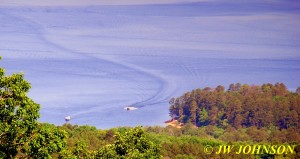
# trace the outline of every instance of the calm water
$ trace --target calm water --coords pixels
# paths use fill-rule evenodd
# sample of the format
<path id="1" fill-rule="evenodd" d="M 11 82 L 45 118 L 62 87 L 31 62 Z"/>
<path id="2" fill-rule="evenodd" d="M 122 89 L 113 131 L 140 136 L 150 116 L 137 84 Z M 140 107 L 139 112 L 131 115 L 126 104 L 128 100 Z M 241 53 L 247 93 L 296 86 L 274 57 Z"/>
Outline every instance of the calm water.
<path id="1" fill-rule="evenodd" d="M 168 120 L 168 100 L 192 89 L 206 86 L 215 87 L 220 84 L 227 86 L 235 82 L 254 84 L 284 82 L 290 90 L 294 91 L 300 84 L 300 8 L 298 3 L 293 1 L 257 2 L 238 3 L 227 1 L 186 4 L 149 5 L 95 6 L 34 7 L 26 6 L 10 6 L 0 5 L 0 55 L 4 57 L 0 63 L 1 67 L 5 67 L 8 74 L 15 72 L 24 71 L 26 79 L 31 82 L 32 88 L 29 94 L 34 100 L 42 105 L 40 121 L 63 125 L 65 116 L 70 115 L 72 124 L 87 124 L 96 126 L 100 128 L 108 128 L 116 126 L 153 125 L 163 125 L 164 121 Z M 132 111 L 127 111 L 122 108 L 133 105 L 140 109 Z"/>

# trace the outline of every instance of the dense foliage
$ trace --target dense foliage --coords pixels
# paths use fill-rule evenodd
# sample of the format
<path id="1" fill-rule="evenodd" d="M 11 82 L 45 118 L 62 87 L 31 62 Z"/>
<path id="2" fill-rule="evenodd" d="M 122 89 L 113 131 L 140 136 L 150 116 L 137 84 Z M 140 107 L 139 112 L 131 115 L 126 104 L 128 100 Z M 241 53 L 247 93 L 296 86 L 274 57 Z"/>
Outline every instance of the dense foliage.
<path id="1" fill-rule="evenodd" d="M 0 158 L 30 158 L 28 157 L 37 158 L 43 158 L 51 156 L 52 153 L 59 152 L 64 146 L 64 140 L 65 136 L 64 132 L 50 125 L 42 125 L 37 122 L 37 120 L 39 117 L 39 112 L 40 106 L 33 101 L 26 95 L 30 88 L 30 84 L 24 79 L 24 75 L 21 73 L 17 74 L 13 74 L 10 76 L 5 75 L 5 72 L 3 68 L 0 68 Z"/>
<path id="2" fill-rule="evenodd" d="M 158 146 L 148 139 L 144 131 L 141 127 L 137 127 L 137 128 L 132 129 L 124 133 L 117 132 L 115 136 L 115 140 L 113 144 L 106 145 L 106 146 L 100 149 L 96 156 L 98 158 L 110 158 L 123 159 L 127 158 L 134 159 L 157 159 L 161 158 L 160 153 L 160 149 Z"/>
<path id="3" fill-rule="evenodd" d="M 165 159 L 203 159 L 218 158 L 216 159 L 230 158 L 241 159 L 246 158 L 250 159 L 259 158 L 278 158 L 282 157 L 296 159 L 300 157 L 300 146 L 296 147 L 296 154 L 280 155 L 270 155 L 266 154 L 256 155 L 248 154 L 244 155 L 226 154 L 204 154 L 204 148 L 206 145 L 210 145 L 216 148 L 221 145 L 228 144 L 238 145 L 253 144 L 300 144 L 300 137 L 299 132 L 292 128 L 279 130 L 272 128 L 265 128 L 259 129 L 255 127 L 243 128 L 236 129 L 229 126 L 225 129 L 214 126 L 195 127 L 192 123 L 187 123 L 180 129 L 170 126 L 165 127 L 153 126 L 143 128 L 144 132 L 140 127 L 134 129 L 126 127 L 114 128 L 107 130 L 100 130 L 90 126 L 81 126 L 66 124 L 58 128 L 68 131 L 69 136 L 67 139 L 68 144 L 69 158 L 88 158 L 134 158 L 133 153 L 141 150 L 138 149 L 144 145 L 141 143 L 152 143 L 148 145 L 159 145 L 150 150 L 150 152 L 157 152 L 157 148 L 161 147 L 160 154 L 156 153 L 151 157 L 156 158 L 161 155 Z M 141 142 L 136 142 L 136 139 L 142 139 Z M 146 142 L 142 142 L 144 137 L 146 137 Z M 144 135 L 137 135 L 140 131 Z M 139 137 L 144 136 L 143 139 Z M 147 158 L 152 158 L 148 156 Z"/>
<path id="4" fill-rule="evenodd" d="M 190 122 L 199 127 L 208 125 L 222 127 L 220 128 L 225 128 L 230 125 L 236 128 L 246 127 L 250 127 L 254 126 L 258 128 L 267 127 L 265 128 L 275 127 L 281 130 L 291 128 L 299 129 L 300 113 L 300 94 L 298 93 L 288 91 L 286 87 L 283 83 L 276 83 L 275 85 L 269 84 L 264 84 L 260 86 L 250 86 L 246 84 L 242 85 L 238 83 L 236 84 L 231 84 L 226 92 L 224 86 L 219 86 L 214 89 L 210 88 L 198 89 L 188 92 L 177 98 L 172 98 L 170 101 L 170 114 L 172 118 L 184 123 Z"/>
<path id="5" fill-rule="evenodd" d="M 230 144 L 234 145 L 257 144 L 295 144 L 299 145 L 300 141 L 300 137 L 299 132 L 292 129 L 285 130 L 270 129 L 262 128 L 264 129 L 257 129 L 256 127 L 242 128 L 236 129 L 230 126 L 225 129 L 220 128 L 216 126 L 211 126 L 195 127 L 192 123 L 186 124 L 180 129 L 170 126 L 164 127 L 147 127 L 146 131 L 151 134 L 152 140 L 162 145 L 161 153 L 164 157 L 175 158 L 207 159 L 214 158 L 233 158 L 237 159 L 250 158 L 279 158 L 283 157 L 290 158 L 300 158 L 299 151 L 300 153 L 300 146 L 296 147 L 296 154 L 290 154 L 285 156 L 279 155 L 272 155 L 266 154 L 256 155 L 248 154 L 244 155 L 228 154 L 204 154 L 204 147 L 207 145 L 217 147 L 221 145 L 226 145 Z"/>

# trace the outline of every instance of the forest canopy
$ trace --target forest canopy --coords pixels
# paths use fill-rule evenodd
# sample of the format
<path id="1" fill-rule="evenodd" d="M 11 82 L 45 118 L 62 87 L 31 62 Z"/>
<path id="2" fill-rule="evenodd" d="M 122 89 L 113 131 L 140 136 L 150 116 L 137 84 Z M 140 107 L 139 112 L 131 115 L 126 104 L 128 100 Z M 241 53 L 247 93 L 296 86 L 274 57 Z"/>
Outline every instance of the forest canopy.
<path id="1" fill-rule="evenodd" d="M 221 128 L 225 128 L 232 125 L 235 128 L 249 127 L 254 126 L 258 128 L 267 127 L 265 128 L 276 127 L 278 130 L 292 128 L 299 129 L 300 113 L 300 87 L 294 92 L 289 91 L 283 83 L 256 85 L 252 85 L 236 83 L 237 84 L 230 84 L 229 89 L 225 91 L 225 87 L 220 85 L 215 88 L 211 88 L 207 87 L 203 89 L 196 89 L 185 93 L 181 96 L 177 98 L 172 98 L 170 101 L 170 115 L 173 120 L 177 120 L 182 123 L 191 123 L 198 127 L 211 125 L 212 126 L 217 126 Z"/>

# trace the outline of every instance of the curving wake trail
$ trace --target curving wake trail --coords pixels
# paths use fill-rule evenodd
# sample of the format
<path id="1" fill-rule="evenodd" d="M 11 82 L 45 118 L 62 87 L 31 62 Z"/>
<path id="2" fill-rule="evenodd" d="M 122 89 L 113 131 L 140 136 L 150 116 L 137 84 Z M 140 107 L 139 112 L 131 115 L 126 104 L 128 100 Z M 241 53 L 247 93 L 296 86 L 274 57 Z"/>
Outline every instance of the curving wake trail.
<path id="1" fill-rule="evenodd" d="M 3 58 L 0 62 L 2 66 L 6 68 L 8 74 L 22 70 L 25 74 L 25 78 L 32 83 L 32 88 L 29 94 L 36 102 L 42 105 L 40 121 L 63 125 L 65 116 L 71 116 L 71 124 L 85 124 L 94 125 L 100 128 L 109 128 L 119 126 L 152 125 L 163 125 L 168 118 L 168 101 L 171 96 L 175 97 L 196 88 L 215 87 L 220 84 L 226 86 L 235 82 L 254 84 L 284 82 L 291 91 L 298 87 L 300 79 L 299 44 L 300 39 L 298 6 L 284 1 L 274 4 L 270 2 L 261 2 L 229 3 L 217 0 L 213 2 L 197 3 L 144 5 L 56 6 L 47 7 L 39 6 L 10 6 L 0 5 L 0 53 Z M 134 111 L 127 111 L 122 108 L 130 106 L 142 108 Z"/>
<path id="2" fill-rule="evenodd" d="M 98 52 L 98 49 L 90 50 L 83 50 L 75 45 L 69 46 L 60 40 L 64 35 L 58 34 L 53 34 L 52 30 L 46 27 L 48 25 L 52 25 L 52 21 L 47 21 L 47 23 L 41 22 L 39 18 L 34 18 L 28 15 L 19 16 L 9 13 L 2 12 L 1 15 L 5 16 L 10 21 L 16 21 L 29 32 L 30 35 L 35 44 L 41 44 L 42 46 L 41 50 L 49 50 L 45 53 L 41 52 L 37 52 L 30 50 L 22 55 L 29 59 L 35 59 L 42 62 L 39 64 L 33 67 L 36 72 L 40 71 L 55 74 L 59 79 L 62 76 L 76 76 L 80 78 L 79 76 L 83 76 L 92 78 L 96 78 L 94 82 L 105 85 L 109 82 L 115 83 L 122 82 L 129 85 L 128 87 L 119 89 L 128 89 L 133 91 L 125 92 L 129 94 L 120 94 L 122 95 L 131 97 L 123 102 L 114 101 L 119 97 L 117 88 L 111 88 L 117 94 L 117 98 L 112 98 L 111 101 L 106 100 L 106 102 L 99 101 L 99 103 L 95 102 L 88 104 L 87 108 L 83 110 L 72 111 L 66 110 L 74 108 L 58 102 L 61 108 L 74 118 L 88 114 L 105 110 L 105 108 L 114 107 L 115 104 L 120 109 L 128 105 L 140 108 L 158 104 L 163 104 L 167 102 L 176 88 L 175 84 L 167 79 L 161 74 L 155 71 L 151 70 L 113 58 L 101 55 L 101 53 L 92 53 L 94 52 Z M 84 43 L 84 40 L 78 39 L 82 37 L 70 36 L 74 41 L 79 41 Z M 90 94 L 86 88 L 83 92 L 80 91 L 76 94 Z M 45 103 L 45 107 L 49 109 L 55 107 L 46 102 Z M 66 92 L 67 94 L 61 94 L 61 96 L 66 96 L 71 92 Z M 101 80 L 106 78 L 106 83 Z M 71 31 L 71 28 L 64 31 Z M 93 90 L 97 88 L 97 84 L 93 89 Z M 79 69 L 75 70 L 72 68 L 79 68 Z M 59 56 L 61 52 L 63 56 Z M 65 101 L 68 101 L 67 96 Z M 110 89 L 106 87 L 104 89 Z"/>

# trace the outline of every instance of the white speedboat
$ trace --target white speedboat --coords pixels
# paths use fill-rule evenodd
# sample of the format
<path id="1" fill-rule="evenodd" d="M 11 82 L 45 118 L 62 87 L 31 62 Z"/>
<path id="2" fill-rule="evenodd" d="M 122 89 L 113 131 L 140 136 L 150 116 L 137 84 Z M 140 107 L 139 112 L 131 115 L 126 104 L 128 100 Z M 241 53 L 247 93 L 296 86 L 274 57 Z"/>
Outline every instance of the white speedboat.
<path id="1" fill-rule="evenodd" d="M 130 106 L 123 108 L 127 110 L 129 110 L 127 111 L 134 110 L 138 109 L 138 108 Z"/>

